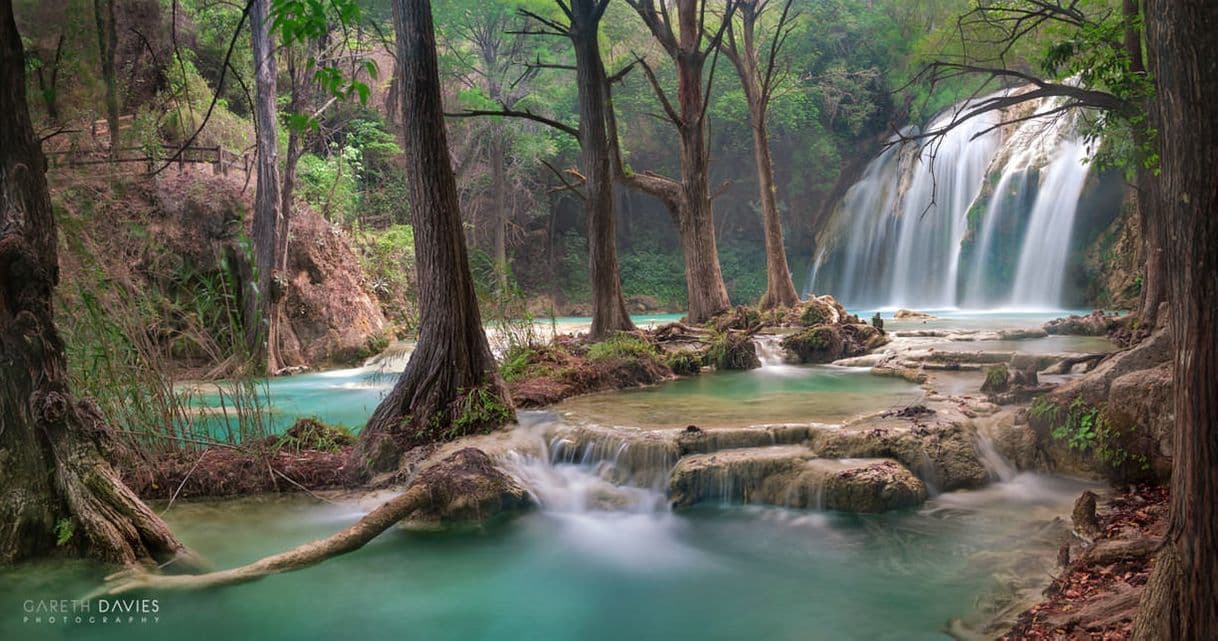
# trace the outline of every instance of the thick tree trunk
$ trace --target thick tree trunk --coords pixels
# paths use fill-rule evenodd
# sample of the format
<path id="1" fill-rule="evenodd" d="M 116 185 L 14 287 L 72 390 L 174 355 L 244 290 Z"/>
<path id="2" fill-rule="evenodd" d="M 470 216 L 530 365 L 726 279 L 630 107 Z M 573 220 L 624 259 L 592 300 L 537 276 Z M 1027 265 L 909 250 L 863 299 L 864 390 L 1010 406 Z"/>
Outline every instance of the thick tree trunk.
<path id="1" fill-rule="evenodd" d="M 584 206 L 586 219 L 593 301 L 593 316 L 590 334 L 593 339 L 600 339 L 619 331 L 631 331 L 635 329 L 626 307 L 621 283 L 617 251 L 616 215 L 614 207 L 612 149 L 607 111 L 611 108 L 606 75 L 599 47 L 598 32 L 600 14 L 596 0 L 574 0 L 572 6 L 571 38 L 575 49 L 577 83 L 580 118 L 581 158 L 586 181 Z"/>
<path id="2" fill-rule="evenodd" d="M 45 176 L 45 162 L 29 118 L 24 71 L 24 54 L 13 17 L 11 0 L 0 0 L 0 489 L 0 564 L 53 553 L 60 537 L 65 551 L 122 564 L 195 560 L 164 523 L 126 487 L 104 457 L 109 432 L 91 403 L 74 401 L 69 392 L 64 346 L 54 324 L 52 294 L 58 282 L 57 233 Z"/>
<path id="3" fill-rule="evenodd" d="M 250 9 L 252 50 L 255 68 L 255 112 L 257 180 L 252 228 L 255 274 L 253 287 L 247 289 L 245 300 L 247 344 L 255 363 L 264 364 L 269 375 L 280 369 L 278 319 L 274 311 L 278 296 L 275 290 L 275 272 L 279 262 L 277 258 L 277 233 L 285 223 L 281 220 L 278 166 L 276 64 L 274 46 L 270 30 L 269 11 L 272 0 L 253 0 Z"/>
<path id="4" fill-rule="evenodd" d="M 1210 640 L 1218 638 L 1218 474 L 1218 304 L 1218 156 L 1218 86 L 1212 80 L 1218 73 L 1218 5 L 1204 0 L 1147 0 L 1144 11 L 1151 74 L 1158 85 L 1150 122 L 1158 130 L 1161 165 L 1158 214 L 1168 284 L 1169 322 L 1175 348 L 1174 387 L 1175 432 L 1168 530 L 1131 636 L 1135 639 Z"/>
<path id="5" fill-rule="evenodd" d="M 394 0 L 399 3 L 396 26 L 403 97 L 404 144 L 412 223 L 414 228 L 419 291 L 420 325 L 418 345 L 398 383 L 376 410 L 361 434 L 359 451 L 369 472 L 395 468 L 403 448 L 490 430 L 514 419 L 514 412 L 483 331 L 467 257 L 456 188 L 446 138 L 431 12 L 428 0 Z"/>

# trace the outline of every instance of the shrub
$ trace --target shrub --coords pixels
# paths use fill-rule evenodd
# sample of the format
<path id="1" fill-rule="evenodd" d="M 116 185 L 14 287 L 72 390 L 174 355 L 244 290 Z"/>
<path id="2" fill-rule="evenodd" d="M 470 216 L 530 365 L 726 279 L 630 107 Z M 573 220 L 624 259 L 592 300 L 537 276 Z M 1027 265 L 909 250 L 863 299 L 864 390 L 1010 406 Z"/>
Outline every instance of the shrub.
<path id="1" fill-rule="evenodd" d="M 355 443 L 356 438 L 348 428 L 328 425 L 315 418 L 301 418 L 282 435 L 278 437 L 274 445 L 275 449 L 286 448 L 293 450 L 314 450 L 332 452 L 336 452 Z"/>
<path id="2" fill-rule="evenodd" d="M 594 361 L 602 361 L 611 359 L 626 360 L 635 360 L 647 358 L 655 358 L 656 350 L 651 344 L 631 334 L 619 333 L 604 341 L 591 345 L 588 351 L 588 359 Z"/>
<path id="3" fill-rule="evenodd" d="M 687 350 L 682 350 L 669 354 L 665 359 L 665 363 L 675 374 L 683 376 L 694 375 L 700 373 L 702 364 L 701 359 L 698 355 L 691 351 Z"/>
<path id="4" fill-rule="evenodd" d="M 744 370 L 760 367 L 760 361 L 756 353 L 756 347 L 749 336 L 741 334 L 721 333 L 714 338 L 706 352 L 705 359 L 706 364 L 711 365 L 720 370 Z"/>

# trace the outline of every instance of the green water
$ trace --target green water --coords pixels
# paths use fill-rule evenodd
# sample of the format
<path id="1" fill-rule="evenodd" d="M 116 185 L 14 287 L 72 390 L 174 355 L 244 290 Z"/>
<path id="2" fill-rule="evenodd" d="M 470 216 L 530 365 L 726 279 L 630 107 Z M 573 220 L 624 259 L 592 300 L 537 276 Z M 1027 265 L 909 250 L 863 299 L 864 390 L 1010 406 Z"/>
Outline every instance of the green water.
<path id="1" fill-rule="evenodd" d="M 1045 535 L 1037 520 L 1066 509 L 1080 485 L 1032 476 L 980 493 L 947 495 L 914 512 L 865 517 L 755 508 L 710 508 L 675 514 L 664 511 L 594 512 L 546 508 L 481 533 L 443 536 L 390 531 L 360 551 L 309 569 L 227 589 L 192 594 L 144 595 L 158 598 L 160 622 L 122 625 L 23 623 L 23 600 L 77 598 L 95 583 L 103 570 L 87 564 L 44 564 L 0 571 L 0 639 L 180 640 L 279 639 L 577 640 L 648 639 L 666 640 L 797 639 L 917 640 L 946 638 L 940 631 L 949 618 L 969 614 L 977 597 L 997 586 L 992 576 L 1026 560 L 1024 552 Z M 166 516 L 181 538 L 222 566 L 242 562 L 327 534 L 355 520 L 369 505 L 332 504 L 296 497 L 176 505 Z"/>
<path id="2" fill-rule="evenodd" d="M 742 372 L 712 372 L 652 387 L 588 395 L 571 399 L 558 405 L 556 409 L 600 422 L 651 427 L 682 427 L 693 422 L 701 427 L 744 426 L 755 424 L 793 422 L 834 422 L 862 413 L 907 405 L 921 397 L 923 392 L 918 386 L 897 378 L 873 376 L 864 368 L 847 368 L 827 365 L 813 366 L 778 365 Z"/>
<path id="3" fill-rule="evenodd" d="M 187 641 L 380 639 L 533 641 L 793 639 L 898 640 L 947 639 L 942 631 L 949 618 L 967 616 L 1004 588 L 999 576 L 1046 577 L 1054 562 L 1051 519 L 1066 513 L 1083 485 L 1063 479 L 1024 474 L 979 491 L 941 494 L 916 511 L 867 516 L 751 507 L 714 507 L 674 513 L 667 509 L 662 488 L 613 487 L 595 467 L 516 458 L 508 464 L 542 503 L 539 510 L 478 533 L 425 535 L 392 529 L 359 551 L 315 567 L 240 586 L 201 593 L 139 595 L 157 599 L 159 622 L 102 624 L 97 601 L 78 623 L 24 622 L 26 601 L 79 598 L 98 584 L 106 569 L 89 563 L 47 561 L 0 570 L 0 639 L 175 640 Z M 848 367 L 771 365 L 758 370 L 709 374 L 655 387 L 572 399 L 559 408 L 579 419 L 638 425 L 743 425 L 772 422 L 826 421 L 912 402 L 923 393 L 917 386 Z M 357 520 L 385 497 L 320 501 L 302 495 L 177 504 L 164 516 L 182 539 L 220 567 L 229 567 L 327 535 Z M 272 380 L 268 386 L 277 425 L 306 414 L 358 428 L 390 386 L 405 360 L 400 358 L 389 364 Z"/>

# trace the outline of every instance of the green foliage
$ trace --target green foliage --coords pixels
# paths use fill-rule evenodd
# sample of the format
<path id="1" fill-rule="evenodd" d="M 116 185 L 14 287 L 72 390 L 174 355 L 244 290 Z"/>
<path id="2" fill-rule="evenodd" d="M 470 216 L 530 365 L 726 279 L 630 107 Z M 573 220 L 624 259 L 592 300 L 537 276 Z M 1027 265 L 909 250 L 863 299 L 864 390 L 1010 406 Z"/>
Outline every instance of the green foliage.
<path id="1" fill-rule="evenodd" d="M 562 346 L 552 343 L 548 345 L 513 345 L 506 350 L 501 361 L 500 372 L 504 380 L 508 382 L 543 377 L 548 377 L 561 375 L 571 356 Z"/>
<path id="2" fill-rule="evenodd" d="M 1120 470 L 1130 465 L 1143 472 L 1149 469 L 1149 461 L 1145 454 L 1129 451 L 1123 443 L 1123 432 L 1106 418 L 1102 408 L 1088 404 L 1080 397 L 1074 399 L 1068 407 L 1062 407 L 1041 397 L 1032 404 L 1029 414 L 1051 426 L 1050 434 L 1055 440 L 1065 443 L 1069 449 L 1084 454 L 1088 453 L 1094 455 L 1096 459 L 1113 470 Z"/>
<path id="3" fill-rule="evenodd" d="M 359 200 L 357 177 L 361 168 L 360 162 L 361 154 L 357 148 L 348 146 L 340 149 L 332 149 L 333 153 L 324 158 L 311 153 L 305 153 L 299 158 L 297 172 L 299 183 L 297 192 L 303 201 L 330 221 L 349 226 L 357 219 Z"/>
<path id="4" fill-rule="evenodd" d="M 528 346 L 518 346 L 511 348 L 505 352 L 500 367 L 500 373 L 503 379 L 508 382 L 530 378 L 529 374 L 531 370 L 532 362 L 537 352 L 535 348 Z"/>
<path id="5" fill-rule="evenodd" d="M 1004 362 L 999 364 L 985 369 L 985 379 L 981 388 L 982 392 L 1004 392 L 1008 387 L 1010 375 L 1007 365 Z"/>
<path id="6" fill-rule="evenodd" d="M 56 537 L 56 543 L 57 547 L 62 547 L 71 541 L 75 532 L 75 521 L 68 518 L 62 518 L 57 520 L 54 526 L 54 530 Z"/>
<path id="7" fill-rule="evenodd" d="M 757 367 L 759 364 L 752 341 L 748 336 L 734 335 L 727 332 L 717 334 L 712 338 L 704 356 L 704 364 L 714 367 L 718 370 L 743 370 Z"/>
<path id="8" fill-rule="evenodd" d="M 616 360 L 627 361 L 656 358 L 656 349 L 650 343 L 634 335 L 625 333 L 618 333 L 603 341 L 590 345 L 588 352 L 588 359 L 594 361 L 601 361 Z"/>
<path id="9" fill-rule="evenodd" d="M 353 244 L 370 288 L 378 298 L 388 318 L 403 331 L 408 331 L 417 325 L 418 313 L 414 302 L 415 290 L 415 262 L 413 229 L 408 225 L 393 225 L 384 230 L 366 229 L 356 224 L 352 231 Z"/>
<path id="10" fill-rule="evenodd" d="M 514 414 L 510 406 L 495 393 L 486 387 L 478 387 L 465 391 L 458 402 L 458 413 L 444 434 L 445 438 L 452 439 L 471 434 L 485 432 L 505 424 L 513 419 Z"/>
<path id="11" fill-rule="evenodd" d="M 821 324 L 827 320 L 820 306 L 816 304 L 809 304 L 804 309 L 800 316 L 800 321 L 802 325 L 809 327 Z"/>
<path id="12" fill-rule="evenodd" d="M 76 277 L 57 290 L 58 324 L 64 338 L 70 384 L 76 393 L 93 399 L 106 422 L 115 428 L 124 444 L 141 453 L 159 453 L 216 441 L 234 444 L 264 438 L 270 426 L 263 402 L 266 384 L 249 364 L 245 343 L 236 266 L 224 258 L 217 269 L 205 269 L 176 254 L 138 224 L 129 224 L 127 246 L 138 248 L 144 274 L 132 274 L 126 260 L 102 244 L 108 233 L 92 229 L 92 217 L 114 215 L 110 210 L 93 211 L 111 199 L 124 196 L 90 190 L 79 194 L 70 190 L 57 194 L 59 219 L 65 246 L 60 256 L 79 265 Z M 229 376 L 231 380 L 209 391 L 197 386 L 174 386 L 172 375 L 175 363 L 205 363 L 214 376 Z M 204 404 L 216 412 L 198 412 Z M 121 206 L 137 207 L 137 200 Z"/>
<path id="13" fill-rule="evenodd" d="M 296 423 L 283 434 L 276 438 L 273 449 L 287 449 L 295 451 L 310 450 L 333 452 L 338 452 L 345 448 L 354 444 L 356 440 L 355 435 L 346 427 L 328 425 L 313 417 L 298 419 Z"/>
<path id="14" fill-rule="evenodd" d="M 700 373 L 702 364 L 701 358 L 694 352 L 687 350 L 681 350 L 669 354 L 664 360 L 665 364 L 672 370 L 674 374 L 681 376 L 695 375 Z"/>

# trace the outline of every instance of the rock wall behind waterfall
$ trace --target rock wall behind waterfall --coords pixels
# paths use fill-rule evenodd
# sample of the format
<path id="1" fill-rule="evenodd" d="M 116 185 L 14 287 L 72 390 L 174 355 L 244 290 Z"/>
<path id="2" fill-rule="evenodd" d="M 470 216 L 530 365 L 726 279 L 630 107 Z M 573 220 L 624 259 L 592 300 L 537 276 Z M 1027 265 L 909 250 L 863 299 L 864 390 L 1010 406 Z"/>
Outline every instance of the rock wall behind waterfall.
<path id="1" fill-rule="evenodd" d="M 900 306 L 926 308 L 979 307 L 1062 308 L 1096 303 L 1095 270 L 1084 269 L 1084 256 L 1119 213 L 1123 188 L 1118 178 L 1093 172 L 1086 161 L 1094 151 L 1079 131 L 1079 115 L 1071 113 L 1036 117 L 1058 106 L 1054 100 L 1028 102 L 1003 113 L 991 112 L 965 121 L 940 138 L 891 145 L 869 164 L 860 180 L 849 189 L 818 236 L 809 280 L 811 292 L 832 294 L 853 308 Z M 964 102 L 935 117 L 924 131 L 943 128 L 974 102 Z"/>

